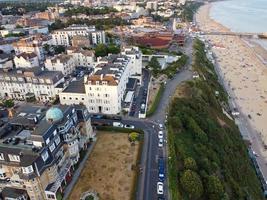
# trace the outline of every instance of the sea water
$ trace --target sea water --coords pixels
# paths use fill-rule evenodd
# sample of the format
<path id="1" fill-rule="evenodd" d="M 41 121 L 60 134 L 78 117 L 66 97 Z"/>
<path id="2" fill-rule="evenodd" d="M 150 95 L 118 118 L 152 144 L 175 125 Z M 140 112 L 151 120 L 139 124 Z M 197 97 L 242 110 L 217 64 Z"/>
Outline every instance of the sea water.
<path id="1" fill-rule="evenodd" d="M 267 33 L 267 0 L 228 0 L 224 1 L 213 2 L 210 12 L 210 17 L 216 21 L 220 23 L 231 30 L 235 32 L 263 33 Z M 257 42 L 267 49 L 267 40 L 258 40 Z"/>

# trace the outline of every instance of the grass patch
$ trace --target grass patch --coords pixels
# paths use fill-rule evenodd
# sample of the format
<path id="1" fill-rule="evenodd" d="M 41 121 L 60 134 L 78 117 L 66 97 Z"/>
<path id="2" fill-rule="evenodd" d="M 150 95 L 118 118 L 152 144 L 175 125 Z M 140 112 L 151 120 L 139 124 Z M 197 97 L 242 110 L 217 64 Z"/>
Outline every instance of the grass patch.
<path id="1" fill-rule="evenodd" d="M 153 115 L 157 108 L 159 103 L 160 103 L 161 98 L 163 94 L 165 87 L 163 83 L 160 85 L 160 87 L 156 96 L 152 104 L 152 105 L 148 111 L 147 110 L 146 116 L 149 117 Z"/>

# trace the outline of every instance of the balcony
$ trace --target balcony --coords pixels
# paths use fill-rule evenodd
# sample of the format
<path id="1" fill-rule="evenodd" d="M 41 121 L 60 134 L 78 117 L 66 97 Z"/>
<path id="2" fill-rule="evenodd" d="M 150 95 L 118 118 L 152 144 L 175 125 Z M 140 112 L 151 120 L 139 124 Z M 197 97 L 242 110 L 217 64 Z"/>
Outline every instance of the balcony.
<path id="1" fill-rule="evenodd" d="M 63 166 L 60 168 L 57 179 L 56 180 L 56 181 L 48 185 L 45 191 L 50 192 L 48 193 L 53 193 L 55 194 L 60 187 L 61 187 L 62 183 L 65 179 L 66 176 L 69 171 L 71 166 L 71 162 L 70 159 L 67 159 Z"/>

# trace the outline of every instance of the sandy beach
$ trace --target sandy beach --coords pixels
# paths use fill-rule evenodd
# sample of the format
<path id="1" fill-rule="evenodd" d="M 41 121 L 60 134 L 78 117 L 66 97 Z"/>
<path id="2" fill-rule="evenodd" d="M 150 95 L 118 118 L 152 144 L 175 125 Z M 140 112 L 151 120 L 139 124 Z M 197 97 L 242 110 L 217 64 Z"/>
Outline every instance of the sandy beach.
<path id="1" fill-rule="evenodd" d="M 267 66 L 264 60 L 267 53 L 264 49 L 253 43 L 244 40 L 237 36 L 213 35 L 207 35 L 203 37 L 212 45 L 212 51 L 215 56 L 218 63 L 226 84 L 228 86 L 230 95 L 235 98 L 235 100 L 237 107 L 244 115 L 249 116 L 248 120 L 252 126 L 258 133 L 257 138 L 259 138 L 261 145 L 261 153 L 267 160 L 267 152 L 263 147 L 267 142 Z M 210 4 L 206 4 L 199 9 L 196 17 L 197 23 L 202 31 L 229 31 L 229 30 L 209 17 Z"/>

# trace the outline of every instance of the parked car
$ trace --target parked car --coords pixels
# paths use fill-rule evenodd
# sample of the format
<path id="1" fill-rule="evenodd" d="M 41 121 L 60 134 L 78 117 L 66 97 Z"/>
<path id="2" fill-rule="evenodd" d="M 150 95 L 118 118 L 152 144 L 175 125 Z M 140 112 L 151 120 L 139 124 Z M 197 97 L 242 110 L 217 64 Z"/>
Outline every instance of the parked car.
<path id="1" fill-rule="evenodd" d="M 159 131 L 158 133 L 158 137 L 159 139 L 163 139 L 163 131 Z"/>
<path id="2" fill-rule="evenodd" d="M 132 129 L 136 128 L 132 125 L 127 124 L 123 126 L 125 127 L 124 128 Z"/>
<path id="3" fill-rule="evenodd" d="M 157 194 L 162 195 L 163 195 L 164 192 L 163 187 L 163 183 L 162 182 L 158 182 L 157 185 Z"/>
<path id="4" fill-rule="evenodd" d="M 115 127 L 119 127 L 123 128 L 125 126 L 120 122 L 113 122 L 113 126 Z"/>
<path id="5" fill-rule="evenodd" d="M 158 147 L 163 147 L 163 139 L 161 137 L 158 142 Z"/>

